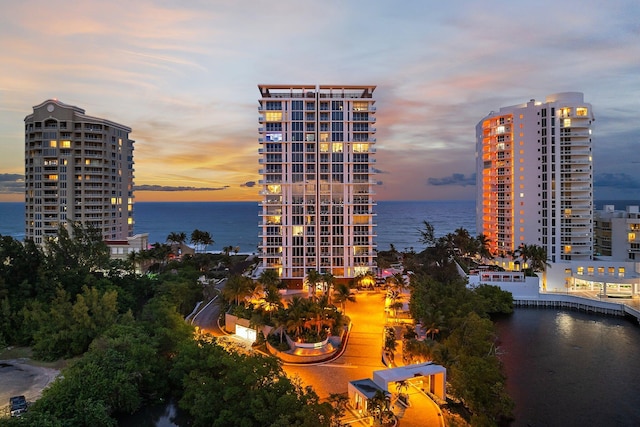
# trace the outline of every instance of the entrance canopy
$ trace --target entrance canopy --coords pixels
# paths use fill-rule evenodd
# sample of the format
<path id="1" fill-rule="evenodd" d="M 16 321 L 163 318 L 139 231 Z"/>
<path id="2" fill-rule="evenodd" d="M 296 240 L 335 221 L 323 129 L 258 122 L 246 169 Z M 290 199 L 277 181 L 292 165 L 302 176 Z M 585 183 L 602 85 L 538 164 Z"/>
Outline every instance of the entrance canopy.
<path id="1" fill-rule="evenodd" d="M 431 361 L 426 363 L 403 366 L 373 372 L 373 382 L 378 386 L 384 390 L 389 390 L 389 384 L 418 377 L 424 377 L 426 381 L 427 391 L 443 399 L 446 397 L 446 369 L 442 366 L 434 364 Z"/>

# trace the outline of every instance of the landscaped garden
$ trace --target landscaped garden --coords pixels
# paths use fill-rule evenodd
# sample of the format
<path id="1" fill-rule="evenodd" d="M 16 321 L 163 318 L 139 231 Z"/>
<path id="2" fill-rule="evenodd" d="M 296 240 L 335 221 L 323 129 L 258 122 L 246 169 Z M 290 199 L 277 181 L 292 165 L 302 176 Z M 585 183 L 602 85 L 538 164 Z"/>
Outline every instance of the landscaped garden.
<path id="1" fill-rule="evenodd" d="M 227 313 L 249 321 L 251 328 L 265 332 L 266 337 L 259 336 L 257 342 L 262 343 L 264 338 L 278 351 L 289 351 L 292 343 L 321 343 L 332 336 L 342 337 L 349 320 L 345 314 L 345 301 L 356 301 L 348 285 L 340 284 L 326 287 L 326 292 L 314 293 L 309 297 L 294 296 L 285 300 L 279 290 L 282 286 L 276 272 L 267 269 L 256 282 L 244 276 L 230 276 L 222 292 L 223 299 Z"/>

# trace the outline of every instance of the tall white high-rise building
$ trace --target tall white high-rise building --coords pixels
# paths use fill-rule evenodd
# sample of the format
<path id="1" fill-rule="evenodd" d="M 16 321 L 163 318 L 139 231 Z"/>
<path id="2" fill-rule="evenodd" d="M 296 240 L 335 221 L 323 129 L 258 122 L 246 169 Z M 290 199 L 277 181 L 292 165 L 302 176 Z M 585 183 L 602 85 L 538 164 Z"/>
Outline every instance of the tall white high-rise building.
<path id="1" fill-rule="evenodd" d="M 133 140 L 129 139 L 130 128 L 111 121 L 86 115 L 83 109 L 54 100 L 48 100 L 33 107 L 33 113 L 25 117 L 25 237 L 41 245 L 47 237 L 55 237 L 60 226 L 76 221 L 99 230 L 105 240 L 125 240 L 133 235 Z"/>
<path id="2" fill-rule="evenodd" d="M 289 286 L 301 286 L 309 272 L 331 273 L 337 280 L 347 280 L 365 272 L 374 270 L 376 256 L 374 211 L 375 161 L 375 102 L 373 98 L 374 86 L 263 85 L 259 85 L 259 127 L 261 189 L 260 254 L 262 269 L 275 269 Z"/>
<path id="3" fill-rule="evenodd" d="M 568 92 L 548 96 L 544 102 L 532 100 L 524 104 L 504 107 L 482 119 L 476 126 L 477 195 L 477 234 L 484 233 L 490 240 L 491 249 L 495 255 L 508 255 L 522 244 L 537 245 L 546 248 L 549 262 L 579 261 L 592 259 L 593 253 L 593 198 L 592 129 L 594 118 L 592 106 L 584 101 L 582 93 Z"/>

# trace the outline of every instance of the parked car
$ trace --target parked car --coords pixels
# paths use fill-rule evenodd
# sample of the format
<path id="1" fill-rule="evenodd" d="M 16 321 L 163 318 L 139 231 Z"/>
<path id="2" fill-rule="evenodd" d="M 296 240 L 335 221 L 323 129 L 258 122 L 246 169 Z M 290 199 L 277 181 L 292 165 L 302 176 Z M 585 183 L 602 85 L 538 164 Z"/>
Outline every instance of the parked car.
<path id="1" fill-rule="evenodd" d="M 10 397 L 10 411 L 12 417 L 16 417 L 21 415 L 28 410 L 27 409 L 28 404 L 24 395 L 16 396 Z"/>

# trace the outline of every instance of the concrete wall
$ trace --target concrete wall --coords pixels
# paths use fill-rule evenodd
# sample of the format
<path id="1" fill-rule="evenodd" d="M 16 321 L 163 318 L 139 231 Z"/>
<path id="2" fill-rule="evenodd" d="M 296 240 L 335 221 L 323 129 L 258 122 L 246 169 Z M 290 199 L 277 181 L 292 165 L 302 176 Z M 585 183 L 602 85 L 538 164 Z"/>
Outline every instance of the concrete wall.
<path id="1" fill-rule="evenodd" d="M 472 275 L 468 276 L 469 282 L 469 286 L 472 287 L 479 286 L 480 284 L 484 284 L 496 286 L 505 291 L 511 292 L 514 298 L 520 297 L 537 298 L 540 290 L 540 277 L 525 277 L 523 281 L 516 281 L 512 282 L 508 281 L 495 281 L 481 280 L 481 275 Z"/>

